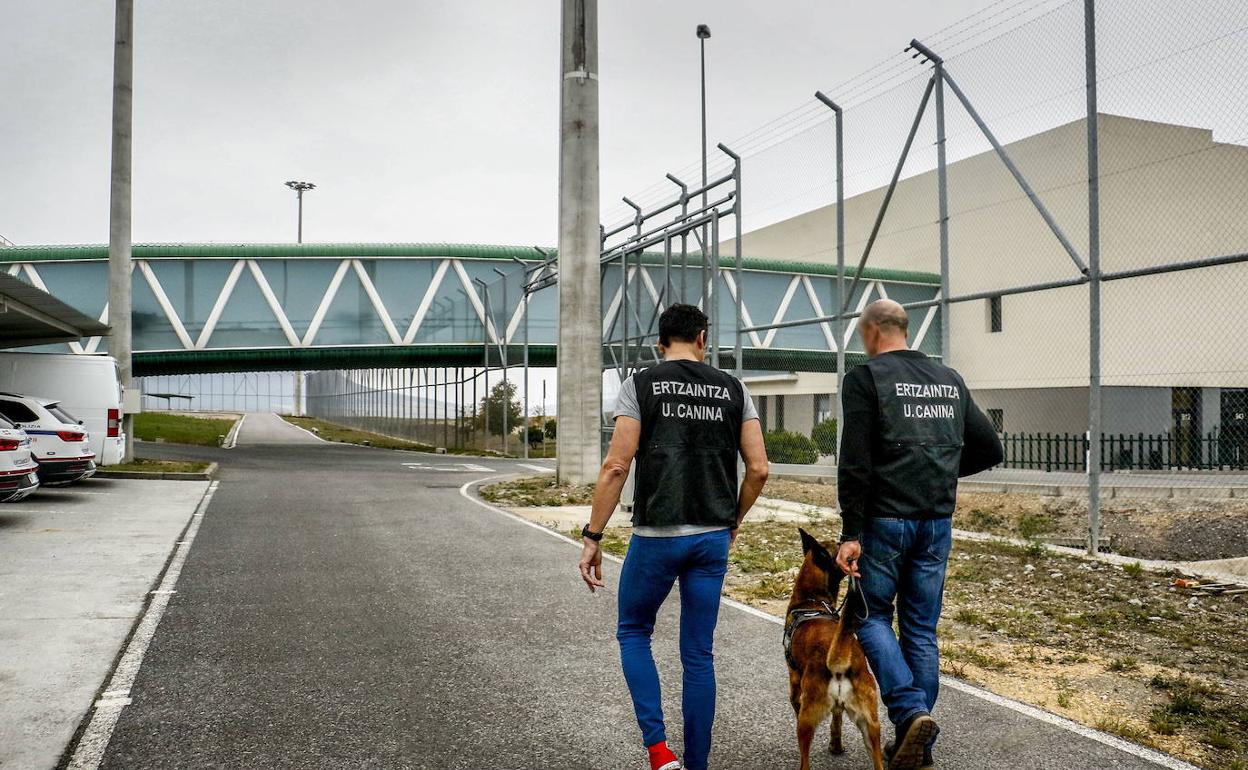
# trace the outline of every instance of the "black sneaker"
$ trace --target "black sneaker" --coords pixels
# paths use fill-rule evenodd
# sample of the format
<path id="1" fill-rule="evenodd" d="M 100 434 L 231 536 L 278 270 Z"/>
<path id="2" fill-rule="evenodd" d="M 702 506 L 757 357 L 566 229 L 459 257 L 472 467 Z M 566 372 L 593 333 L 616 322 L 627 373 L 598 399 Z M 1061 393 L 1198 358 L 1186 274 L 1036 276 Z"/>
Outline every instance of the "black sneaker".
<path id="1" fill-rule="evenodd" d="M 929 745 L 939 732 L 936 721 L 927 713 L 921 713 L 912 717 L 897 728 L 897 743 L 886 748 L 889 770 L 924 770 L 934 766 Z"/>

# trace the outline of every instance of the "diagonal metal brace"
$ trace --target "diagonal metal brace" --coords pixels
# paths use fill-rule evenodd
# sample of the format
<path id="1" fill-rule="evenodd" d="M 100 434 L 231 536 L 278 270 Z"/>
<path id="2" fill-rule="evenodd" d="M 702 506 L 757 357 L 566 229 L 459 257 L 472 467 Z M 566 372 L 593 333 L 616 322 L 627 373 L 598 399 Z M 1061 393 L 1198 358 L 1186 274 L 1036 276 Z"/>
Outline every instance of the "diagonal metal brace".
<path id="1" fill-rule="evenodd" d="M 947 68 L 941 67 L 939 71 L 944 81 L 948 85 L 980 130 L 988 140 L 996 153 L 1037 210 L 1044 221 L 1082 274 L 1087 275 L 1089 270 L 1088 266 L 1029 184 L 1024 176 L 953 78 Z M 934 61 L 941 61 L 932 51 L 914 39 L 910 45 L 922 55 Z"/>

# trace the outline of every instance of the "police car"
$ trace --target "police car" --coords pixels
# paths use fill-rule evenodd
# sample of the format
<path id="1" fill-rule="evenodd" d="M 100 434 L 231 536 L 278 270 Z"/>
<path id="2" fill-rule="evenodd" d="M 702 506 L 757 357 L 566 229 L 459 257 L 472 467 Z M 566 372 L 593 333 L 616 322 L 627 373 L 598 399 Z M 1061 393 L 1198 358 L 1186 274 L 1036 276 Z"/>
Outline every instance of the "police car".
<path id="1" fill-rule="evenodd" d="M 40 481 L 37 472 L 38 468 L 31 450 L 31 441 L 27 434 L 4 418 L 0 416 L 0 501 L 19 501 L 39 488 Z"/>
<path id="2" fill-rule="evenodd" d="M 58 401 L 8 393 L 0 393 L 0 414 L 29 436 L 41 483 L 46 485 L 70 483 L 89 477 L 96 472 L 95 455 L 91 447 L 89 434 L 79 421 L 60 407 Z"/>

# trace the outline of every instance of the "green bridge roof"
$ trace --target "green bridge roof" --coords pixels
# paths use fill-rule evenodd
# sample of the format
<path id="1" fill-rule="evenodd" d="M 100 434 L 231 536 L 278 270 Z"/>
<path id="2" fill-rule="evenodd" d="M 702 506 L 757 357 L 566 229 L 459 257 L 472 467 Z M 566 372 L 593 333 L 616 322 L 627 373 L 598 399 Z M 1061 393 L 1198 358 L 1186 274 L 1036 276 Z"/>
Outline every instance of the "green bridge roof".
<path id="1" fill-rule="evenodd" d="M 447 258 L 539 261 L 546 258 L 536 247 L 526 246 L 442 243 L 286 243 L 264 244 L 194 243 L 139 243 L 132 246 L 132 257 L 140 259 L 243 259 L 336 258 Z M 41 245 L 0 248 L 0 263 L 103 260 L 108 258 L 108 246 L 101 244 Z M 743 258 L 743 267 L 748 270 L 825 276 L 837 274 L 835 264 L 772 259 L 756 256 Z M 939 277 L 932 273 L 867 267 L 863 272 L 863 279 L 926 284 L 939 284 Z M 643 257 L 647 264 L 663 263 L 662 253 L 648 252 Z M 735 259 L 721 255 L 720 267 L 732 267 Z M 542 249 L 552 256 L 557 253 L 556 248 Z M 850 266 L 845 275 L 852 275 L 854 271 Z"/>

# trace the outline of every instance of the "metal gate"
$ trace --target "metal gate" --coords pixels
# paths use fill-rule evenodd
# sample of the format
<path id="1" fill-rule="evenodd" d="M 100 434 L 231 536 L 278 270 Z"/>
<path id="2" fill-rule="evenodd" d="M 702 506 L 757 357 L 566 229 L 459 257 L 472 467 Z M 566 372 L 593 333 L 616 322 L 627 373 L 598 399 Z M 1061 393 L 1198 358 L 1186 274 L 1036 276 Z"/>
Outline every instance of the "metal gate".
<path id="1" fill-rule="evenodd" d="M 657 346 L 658 317 L 668 305 L 677 302 L 698 305 L 709 317 L 708 343 L 710 364 L 718 368 L 731 367 L 739 377 L 742 369 L 741 331 L 742 323 L 740 157 L 720 143 L 717 148 L 732 160 L 732 171 L 694 190 L 670 173 L 666 177 L 678 188 L 678 194 L 647 212 L 627 198 L 622 200 L 634 211 L 633 220 L 603 232 L 600 262 L 603 305 L 603 372 L 613 374 L 621 382 L 635 372 L 660 362 Z M 727 225 L 733 227 L 734 243 L 732 257 L 721 258 L 720 239 Z M 614 425 L 604 410 L 602 424 L 604 445 L 608 441 Z M 732 320 L 725 328 L 725 315 Z"/>

